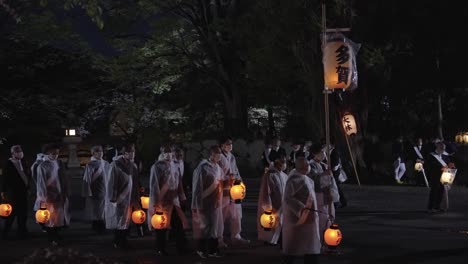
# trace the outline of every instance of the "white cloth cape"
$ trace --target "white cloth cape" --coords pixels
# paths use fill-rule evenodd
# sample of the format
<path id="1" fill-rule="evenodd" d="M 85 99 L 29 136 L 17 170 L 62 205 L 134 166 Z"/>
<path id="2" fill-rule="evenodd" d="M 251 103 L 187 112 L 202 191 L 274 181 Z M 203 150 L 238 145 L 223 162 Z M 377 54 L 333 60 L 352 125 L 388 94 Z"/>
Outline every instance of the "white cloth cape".
<path id="1" fill-rule="evenodd" d="M 305 209 L 306 208 L 317 210 L 317 201 L 314 189 L 314 184 L 313 180 L 306 176 L 295 171 L 287 178 L 282 206 L 283 210 L 283 252 L 288 255 L 292 255 L 319 254 L 321 247 L 319 229 L 319 221 L 317 212 Z"/>

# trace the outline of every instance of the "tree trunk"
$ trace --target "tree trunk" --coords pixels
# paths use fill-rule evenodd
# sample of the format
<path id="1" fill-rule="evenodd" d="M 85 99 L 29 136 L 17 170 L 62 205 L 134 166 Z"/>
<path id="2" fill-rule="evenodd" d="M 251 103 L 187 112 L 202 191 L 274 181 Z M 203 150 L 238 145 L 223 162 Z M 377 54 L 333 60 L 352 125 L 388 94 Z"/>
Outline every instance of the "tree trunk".
<path id="1" fill-rule="evenodd" d="M 268 115 L 268 126 L 267 137 L 272 138 L 276 136 L 275 124 L 274 121 L 273 114 L 273 110 L 271 106 L 270 105 L 267 107 Z"/>
<path id="2" fill-rule="evenodd" d="M 232 97 L 225 92 L 223 94 L 225 111 L 224 120 L 224 130 L 228 135 L 233 136 L 243 136 L 248 133 L 247 124 L 247 112 L 239 92 L 238 88 L 233 88 L 234 84 L 229 84 Z M 225 88 L 226 90 L 229 88 Z"/>

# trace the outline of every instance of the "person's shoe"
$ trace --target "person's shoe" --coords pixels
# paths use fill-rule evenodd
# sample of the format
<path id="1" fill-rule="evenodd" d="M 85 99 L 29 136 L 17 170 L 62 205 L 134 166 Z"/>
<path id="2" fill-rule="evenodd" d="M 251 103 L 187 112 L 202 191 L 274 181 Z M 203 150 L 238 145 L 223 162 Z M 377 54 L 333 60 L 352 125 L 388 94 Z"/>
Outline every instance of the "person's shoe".
<path id="1" fill-rule="evenodd" d="M 158 256 L 168 256 L 169 254 L 164 250 L 158 250 L 157 253 Z"/>
<path id="2" fill-rule="evenodd" d="M 213 258 L 219 258 L 224 257 L 224 254 L 223 254 L 219 252 L 214 252 L 216 253 L 210 253 L 209 252 L 208 257 Z"/>
<path id="3" fill-rule="evenodd" d="M 399 184 L 404 184 L 404 182 L 398 179 L 395 179 L 398 185 Z"/>
<path id="4" fill-rule="evenodd" d="M 432 214 L 436 213 L 438 210 L 436 209 L 429 209 L 427 212 L 427 213 Z"/>
<path id="5" fill-rule="evenodd" d="M 266 242 L 265 240 L 264 245 L 269 246 L 277 246 L 277 244 L 268 242 Z"/>
<path id="6" fill-rule="evenodd" d="M 231 241 L 233 245 L 246 245 L 250 243 L 250 240 L 249 240 L 242 238 L 232 238 Z"/>
<path id="7" fill-rule="evenodd" d="M 207 256 L 204 252 L 200 251 L 197 250 L 196 252 L 199 257 L 203 259 L 206 259 L 207 257 Z"/>

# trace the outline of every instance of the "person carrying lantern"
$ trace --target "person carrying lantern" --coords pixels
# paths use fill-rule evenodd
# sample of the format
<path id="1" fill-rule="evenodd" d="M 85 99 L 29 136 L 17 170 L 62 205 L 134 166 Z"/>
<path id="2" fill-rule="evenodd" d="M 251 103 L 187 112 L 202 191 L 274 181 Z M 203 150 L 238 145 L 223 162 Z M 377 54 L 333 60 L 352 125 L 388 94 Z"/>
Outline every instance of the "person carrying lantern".
<path id="1" fill-rule="evenodd" d="M 188 228 L 186 218 L 180 207 L 179 192 L 181 176 L 179 174 L 178 166 L 174 165 L 173 160 L 173 155 L 171 147 L 168 145 L 163 148 L 162 157 L 151 167 L 149 188 L 150 190 L 149 196 L 150 198 L 148 211 L 148 215 L 152 216 L 157 212 L 161 212 L 167 216 L 168 228 L 159 229 L 155 229 L 156 246 L 158 255 L 169 255 L 166 251 L 166 234 L 169 227 L 174 233 L 175 231 L 177 251 L 181 254 L 185 254 L 187 251 L 187 241 L 184 233 L 184 229 Z M 183 224 L 181 225 L 173 225 L 174 218 L 178 218 L 178 222 Z M 154 229 L 151 223 L 151 219 L 149 216 L 148 221 L 150 230 Z M 181 197 L 183 200 L 185 203 L 185 197 Z"/>
<path id="2" fill-rule="evenodd" d="M 339 195 L 337 186 L 331 170 L 327 169 L 327 164 L 323 163 L 325 156 L 321 143 L 311 146 L 311 152 L 312 158 L 310 161 L 311 171 L 309 175 L 314 182 L 317 204 L 320 212 L 319 215 L 319 226 L 320 236 L 323 242 L 323 233 L 331 224 L 335 217 L 335 210 L 334 203 L 339 201 Z"/>
<path id="3" fill-rule="evenodd" d="M 105 201 L 107 177 L 110 170 L 110 165 L 107 161 L 103 159 L 103 150 L 102 146 L 98 145 L 91 148 L 91 155 L 92 153 L 91 161 L 87 164 L 84 172 L 82 188 L 82 195 L 86 200 L 86 208 L 87 216 L 92 222 L 92 228 L 99 233 L 102 233 L 105 229 Z"/>
<path id="4" fill-rule="evenodd" d="M 294 259 L 299 256 L 304 256 L 304 263 L 311 264 L 317 264 L 319 255 L 321 250 L 321 241 L 319 231 L 319 221 L 317 201 L 314 185 L 314 181 L 307 176 L 311 170 L 307 160 L 303 157 L 296 158 L 295 168 L 289 176 L 286 182 L 282 204 L 283 212 L 283 222 L 282 239 L 283 253 L 286 255 L 283 264 L 289 264 L 294 263 Z"/>
<path id="5" fill-rule="evenodd" d="M 110 165 L 110 169 L 109 176 L 106 188 L 107 192 L 106 194 L 105 209 L 106 228 L 114 231 L 114 237 L 113 244 L 114 248 L 129 248 L 127 237 L 128 230 L 131 222 L 132 209 L 135 210 L 141 209 L 139 195 L 139 180 L 138 169 L 134 162 L 135 148 L 133 144 L 125 144 L 122 150 L 122 155 L 116 157 Z"/>
<path id="6" fill-rule="evenodd" d="M 267 244 L 272 245 L 276 245 L 279 241 L 281 233 L 282 223 L 282 200 L 286 181 L 288 177 L 284 172 L 287 167 L 286 161 L 284 157 L 278 157 L 274 162 L 274 166 L 265 172 L 262 178 L 259 193 L 257 216 L 258 221 L 257 222 L 258 240 L 263 241 Z M 270 212 L 275 218 L 276 225 L 272 227 L 272 230 L 265 230 L 260 224 L 261 215 L 265 212 Z"/>
<path id="7" fill-rule="evenodd" d="M 210 147 L 210 157 L 201 161 L 193 173 L 192 192 L 192 201 L 191 205 L 192 213 L 193 235 L 194 239 L 198 242 L 197 254 L 202 258 L 211 257 L 221 257 L 222 255 L 218 248 L 218 238 L 223 234 L 220 234 L 220 226 L 223 225 L 222 210 L 222 170 L 218 164 L 221 158 L 221 150 L 218 145 Z"/>
<path id="8" fill-rule="evenodd" d="M 220 142 L 222 153 L 219 164 L 222 170 L 223 201 L 222 202 L 223 225 L 220 225 L 219 247 L 226 247 L 224 240 L 224 226 L 226 222 L 230 222 L 230 228 L 231 242 L 234 244 L 248 244 L 250 241 L 241 237 L 241 231 L 242 207 L 240 203 L 235 203 L 231 201 L 230 190 L 235 180 L 242 180 L 237 166 L 235 157 L 232 153 L 233 145 L 231 137 L 224 137 Z"/>
<path id="9" fill-rule="evenodd" d="M 48 221 L 44 223 L 44 227 L 47 232 L 49 240 L 54 247 L 61 243 L 62 237 L 58 234 L 62 228 L 69 225 L 71 216 L 69 208 L 70 183 L 67 177 L 66 177 L 63 164 L 57 159 L 60 151 L 60 147 L 54 144 L 50 144 L 45 147 L 45 154 L 44 161 L 40 163 L 37 169 L 37 197 L 34 209 L 38 210 L 41 205 L 45 205 L 50 214 Z"/>
<path id="10" fill-rule="evenodd" d="M 31 179 L 29 173 L 25 168 L 27 168 L 25 163 L 23 160 L 23 151 L 20 145 L 15 145 L 11 147 L 11 157 L 7 162 L 4 171 L 4 173 L 1 184 L 1 200 L 6 200 L 11 204 L 13 209 L 10 216 L 6 220 L 2 235 L 2 239 L 6 239 L 15 219 L 17 220 L 18 231 L 18 235 L 22 238 L 26 237 L 28 233 L 26 226 L 27 216 L 27 210 L 28 190 L 31 184 Z"/>
<path id="11" fill-rule="evenodd" d="M 441 208 L 442 201 L 444 196 L 444 192 L 448 191 L 445 186 L 441 183 L 440 179 L 442 174 L 445 169 L 450 168 L 454 168 L 454 164 L 451 161 L 449 156 L 444 154 L 445 150 L 445 144 L 439 141 L 435 143 L 435 150 L 428 155 L 424 165 L 426 174 L 428 178 L 430 189 L 428 204 L 428 213 L 433 213 L 446 211 L 446 206 Z M 448 205 L 448 198 L 446 202 Z"/>

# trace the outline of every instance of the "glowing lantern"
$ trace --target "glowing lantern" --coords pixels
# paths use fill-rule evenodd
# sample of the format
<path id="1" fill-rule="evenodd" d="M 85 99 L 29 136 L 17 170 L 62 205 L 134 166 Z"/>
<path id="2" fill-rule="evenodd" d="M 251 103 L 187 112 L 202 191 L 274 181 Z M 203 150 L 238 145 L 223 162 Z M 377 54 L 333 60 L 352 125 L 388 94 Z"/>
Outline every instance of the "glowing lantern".
<path id="1" fill-rule="evenodd" d="M 245 198 L 246 192 L 246 188 L 244 184 L 239 180 L 236 180 L 230 190 L 230 194 L 232 201 L 233 199 L 236 204 L 242 203 L 240 202 Z"/>
<path id="2" fill-rule="evenodd" d="M 162 212 L 158 211 L 152 216 L 151 220 L 151 224 L 154 229 L 166 229 L 168 224 L 167 220 L 168 220 L 166 215 Z"/>
<path id="3" fill-rule="evenodd" d="M 344 41 L 347 40 L 344 36 L 340 37 L 335 37 L 335 39 L 330 39 L 325 45 L 323 49 L 324 78 L 325 84 L 326 89 L 346 89 L 350 87 L 352 80 L 355 64 L 353 63 L 355 58 L 353 47 L 351 45 L 350 41 Z"/>
<path id="4" fill-rule="evenodd" d="M 265 231 L 269 231 L 275 227 L 276 223 L 276 216 L 270 211 L 266 211 L 261 215 L 260 220 L 260 224 L 264 229 Z"/>
<path id="5" fill-rule="evenodd" d="M 12 206 L 10 204 L 6 203 L 2 203 L 1 205 L 0 203 L 0 217 L 7 217 L 11 215 L 12 211 Z"/>
<path id="6" fill-rule="evenodd" d="M 456 175 L 457 169 L 445 169 L 442 174 L 440 180 L 440 181 L 442 184 L 446 184 L 450 185 L 452 184 L 454 180 Z"/>
<path id="7" fill-rule="evenodd" d="M 415 171 L 422 171 L 423 167 L 423 164 L 420 162 L 416 162 L 414 168 Z"/>
<path id="8" fill-rule="evenodd" d="M 324 239 L 326 244 L 331 247 L 335 247 L 339 245 L 341 242 L 342 238 L 342 234 L 340 230 L 338 229 L 338 225 L 334 223 L 325 231 L 324 235 Z"/>
<path id="9" fill-rule="evenodd" d="M 468 132 L 466 132 L 463 134 L 463 138 L 462 143 L 467 144 L 468 144 Z"/>
<path id="10" fill-rule="evenodd" d="M 342 122 L 343 128 L 346 134 L 349 136 L 353 135 L 357 133 L 357 128 L 355 119 L 353 115 L 349 113 L 346 113 L 342 118 Z"/>
<path id="11" fill-rule="evenodd" d="M 45 205 L 41 205 L 40 209 L 36 212 L 35 217 L 37 222 L 41 224 L 43 224 L 49 221 L 50 217 L 50 213 L 47 209 Z"/>
<path id="12" fill-rule="evenodd" d="M 132 212 L 132 221 L 136 224 L 143 224 L 145 222 L 146 218 L 146 213 L 142 210 L 136 210 Z"/>
<path id="13" fill-rule="evenodd" d="M 148 209 L 149 205 L 149 196 L 145 195 L 142 195 L 140 198 L 141 204 L 143 209 Z"/>
<path id="14" fill-rule="evenodd" d="M 463 133 L 458 133 L 455 137 L 455 142 L 458 143 L 464 143 L 463 140 L 464 142 L 463 137 Z"/>

